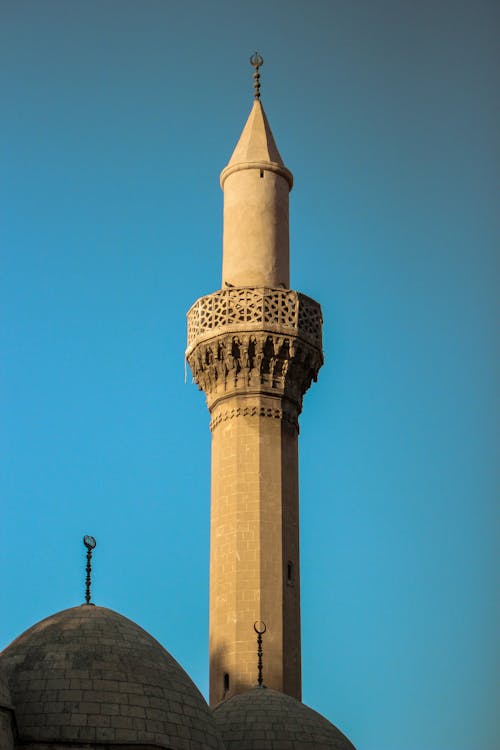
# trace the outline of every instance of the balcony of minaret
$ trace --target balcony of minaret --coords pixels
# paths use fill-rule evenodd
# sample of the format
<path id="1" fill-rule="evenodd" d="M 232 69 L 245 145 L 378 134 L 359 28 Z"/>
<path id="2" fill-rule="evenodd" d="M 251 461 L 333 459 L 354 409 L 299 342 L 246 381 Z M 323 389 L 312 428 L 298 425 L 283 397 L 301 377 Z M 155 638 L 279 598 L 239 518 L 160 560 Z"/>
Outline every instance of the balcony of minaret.
<path id="1" fill-rule="evenodd" d="M 223 289 L 198 299 L 187 313 L 188 329 L 188 345 L 186 354 L 195 382 L 205 393 L 210 410 L 223 399 L 240 393 L 249 395 L 259 393 L 283 398 L 291 402 L 297 415 L 301 410 L 303 396 L 312 381 L 316 381 L 318 372 L 323 362 L 321 329 L 322 317 L 320 305 L 306 295 L 288 289 L 248 288 Z"/>

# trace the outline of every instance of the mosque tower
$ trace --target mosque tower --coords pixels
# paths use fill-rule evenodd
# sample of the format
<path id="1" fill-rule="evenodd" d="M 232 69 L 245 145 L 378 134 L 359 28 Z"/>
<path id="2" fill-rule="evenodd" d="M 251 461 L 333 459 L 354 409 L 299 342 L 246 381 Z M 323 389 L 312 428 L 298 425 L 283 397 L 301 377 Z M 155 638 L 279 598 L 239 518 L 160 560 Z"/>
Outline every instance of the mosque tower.
<path id="1" fill-rule="evenodd" d="M 259 68 L 263 61 L 257 54 L 253 57 L 255 101 L 228 165 L 223 169 L 220 180 L 224 195 L 222 289 L 197 300 L 188 312 L 188 343 L 186 354 L 195 382 L 206 394 L 212 437 L 210 570 L 210 705 L 214 706 L 257 685 L 257 668 L 255 622 L 265 623 L 264 650 L 264 685 L 301 700 L 298 450 L 299 419 L 303 396 L 323 364 L 320 304 L 289 287 L 289 195 L 294 179 L 282 160 L 260 100 Z"/>

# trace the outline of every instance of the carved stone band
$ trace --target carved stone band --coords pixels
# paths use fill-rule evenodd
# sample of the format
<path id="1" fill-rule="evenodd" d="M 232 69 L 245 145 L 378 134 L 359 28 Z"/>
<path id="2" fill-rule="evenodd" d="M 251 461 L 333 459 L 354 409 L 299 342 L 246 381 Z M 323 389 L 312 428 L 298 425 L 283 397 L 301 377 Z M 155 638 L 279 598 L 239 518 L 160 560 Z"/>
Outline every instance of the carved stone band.
<path id="1" fill-rule="evenodd" d="M 218 414 L 210 423 L 210 430 L 212 431 L 220 424 L 234 418 L 243 417 L 265 417 L 279 419 L 292 425 L 298 432 L 299 428 L 297 416 L 280 408 L 249 406 L 243 407 L 235 407 L 224 411 Z"/>
<path id="2" fill-rule="evenodd" d="M 214 292 L 197 300 L 187 313 L 188 331 L 188 346 L 186 352 L 187 359 L 196 344 L 220 333 L 262 331 L 299 336 L 321 351 L 322 345 L 322 317 L 320 305 L 309 297 L 293 290 L 264 288 L 231 288 Z"/>

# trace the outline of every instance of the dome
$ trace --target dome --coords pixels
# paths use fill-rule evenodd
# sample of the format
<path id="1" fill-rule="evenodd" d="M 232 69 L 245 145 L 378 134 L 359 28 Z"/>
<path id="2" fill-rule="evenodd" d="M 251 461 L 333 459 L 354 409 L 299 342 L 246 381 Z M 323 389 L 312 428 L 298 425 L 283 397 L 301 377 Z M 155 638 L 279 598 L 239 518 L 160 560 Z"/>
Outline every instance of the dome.
<path id="1" fill-rule="evenodd" d="M 257 747 L 262 750 L 355 750 L 353 745 L 338 729 L 322 716 L 292 697 L 268 688 L 256 688 L 245 693 L 235 696 L 220 704 L 214 711 L 216 722 L 226 750 L 252 750 Z"/>
<path id="2" fill-rule="evenodd" d="M 186 673 L 167 651 L 151 636 L 136 624 L 112 610 L 92 605 L 82 605 L 57 613 L 28 629 L 0 654 L 0 667 L 7 675 L 20 738 L 23 743 L 98 743 L 160 747 L 165 750 L 199 750 L 207 748 L 223 749 L 213 717 L 203 697 Z"/>

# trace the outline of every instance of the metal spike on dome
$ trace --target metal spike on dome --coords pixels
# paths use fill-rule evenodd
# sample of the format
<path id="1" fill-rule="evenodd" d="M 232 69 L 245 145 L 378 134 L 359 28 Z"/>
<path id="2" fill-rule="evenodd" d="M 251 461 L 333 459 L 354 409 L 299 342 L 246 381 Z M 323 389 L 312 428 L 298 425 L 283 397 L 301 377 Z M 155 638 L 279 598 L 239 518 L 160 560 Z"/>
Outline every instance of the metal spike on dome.
<path id="1" fill-rule="evenodd" d="M 257 635 L 257 648 L 258 664 L 257 662 L 258 670 L 258 686 L 263 688 L 263 679 L 262 674 L 263 668 L 262 655 L 263 657 L 262 640 L 262 636 L 267 630 L 266 624 L 262 621 L 256 621 L 253 626 L 255 631 Z"/>
<path id="2" fill-rule="evenodd" d="M 254 81 L 254 98 L 258 100 L 260 99 L 260 77 L 259 68 L 264 64 L 264 60 L 262 56 L 256 51 L 253 56 L 250 57 L 250 64 L 254 67 L 255 71 L 253 75 Z"/>
<path id="3" fill-rule="evenodd" d="M 88 606 L 90 604 L 91 594 L 91 565 L 92 551 L 96 546 L 96 542 L 95 538 L 89 535 L 85 535 L 83 538 L 83 542 L 87 550 L 86 578 L 85 593 L 85 601 Z"/>

